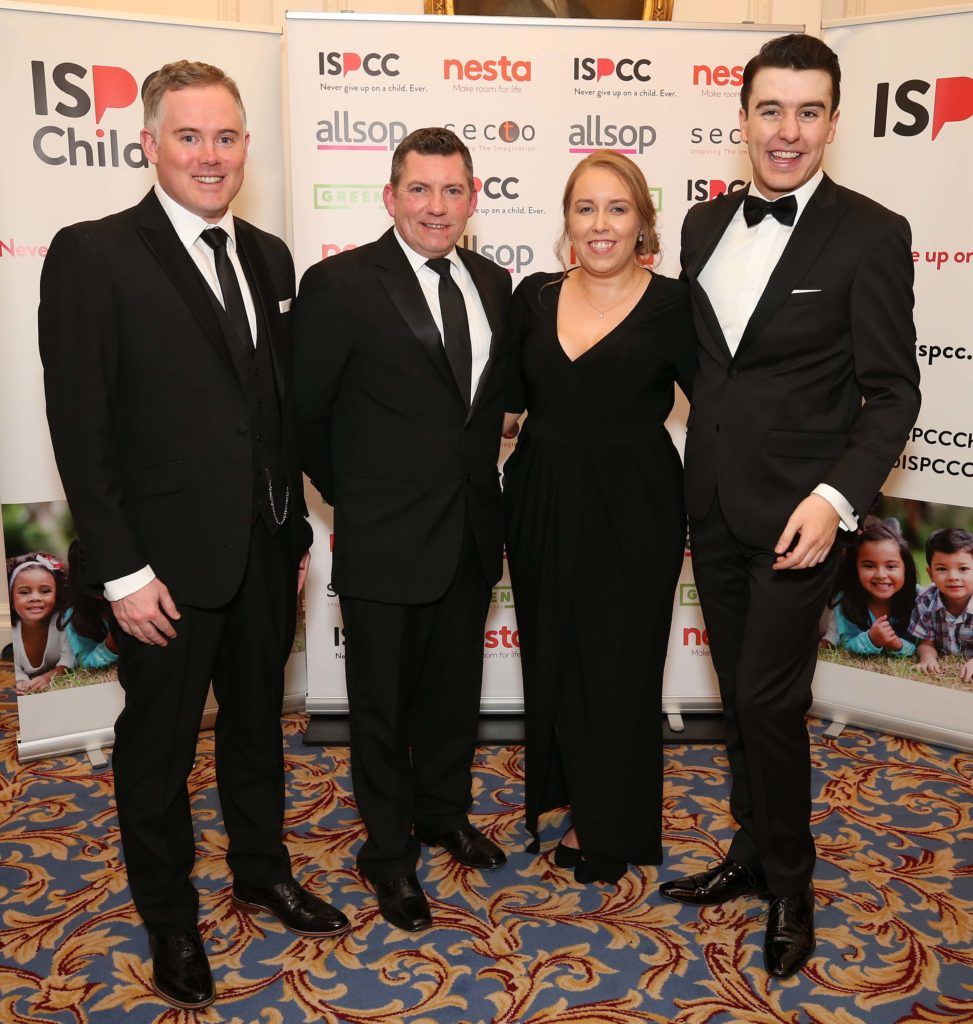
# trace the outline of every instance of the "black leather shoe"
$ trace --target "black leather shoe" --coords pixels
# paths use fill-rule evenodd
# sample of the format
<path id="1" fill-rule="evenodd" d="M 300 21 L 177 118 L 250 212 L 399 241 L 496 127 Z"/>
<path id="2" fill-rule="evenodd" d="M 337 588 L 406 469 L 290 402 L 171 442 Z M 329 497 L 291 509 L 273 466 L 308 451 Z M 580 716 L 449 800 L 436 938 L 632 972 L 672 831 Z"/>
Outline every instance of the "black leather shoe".
<path id="1" fill-rule="evenodd" d="M 387 922 L 397 928 L 410 932 L 421 931 L 431 927 L 432 921 L 428 903 L 415 875 L 413 874 L 374 884 L 379 903 L 380 912 Z"/>
<path id="2" fill-rule="evenodd" d="M 470 823 L 465 823 L 447 832 L 434 836 L 420 835 L 421 841 L 432 846 L 440 846 L 447 850 L 459 863 L 472 868 L 489 870 L 502 867 L 506 862 L 506 857 L 500 848 Z"/>
<path id="3" fill-rule="evenodd" d="M 815 949 L 814 917 L 814 887 L 810 882 L 806 888 L 796 895 L 771 898 L 764 948 L 765 968 L 772 977 L 780 979 L 790 978 L 801 970 Z"/>
<path id="4" fill-rule="evenodd" d="M 762 871 L 748 869 L 726 858 L 722 863 L 714 868 L 681 879 L 668 881 L 660 886 L 660 894 L 667 899 L 686 904 L 701 906 L 714 906 L 741 896 L 757 896 L 766 899 L 769 895 Z"/>
<path id="5" fill-rule="evenodd" d="M 149 939 L 153 963 L 152 987 L 159 996 L 167 1002 L 179 1008 L 195 1010 L 206 1006 L 215 1000 L 215 990 L 209 964 L 198 931 L 194 930 L 170 936 L 158 936 L 150 933 Z"/>
<path id="6" fill-rule="evenodd" d="M 582 857 L 580 849 L 567 846 L 562 842 L 558 843 L 554 851 L 553 859 L 556 866 L 563 868 L 575 868 L 580 864 Z"/>
<path id="7" fill-rule="evenodd" d="M 233 901 L 235 905 L 250 912 L 266 912 L 274 916 L 291 932 L 302 936 L 329 937 L 341 934 L 350 929 L 349 921 L 341 911 L 306 890 L 292 879 L 272 886 L 257 887 L 234 883 L 233 890 Z"/>

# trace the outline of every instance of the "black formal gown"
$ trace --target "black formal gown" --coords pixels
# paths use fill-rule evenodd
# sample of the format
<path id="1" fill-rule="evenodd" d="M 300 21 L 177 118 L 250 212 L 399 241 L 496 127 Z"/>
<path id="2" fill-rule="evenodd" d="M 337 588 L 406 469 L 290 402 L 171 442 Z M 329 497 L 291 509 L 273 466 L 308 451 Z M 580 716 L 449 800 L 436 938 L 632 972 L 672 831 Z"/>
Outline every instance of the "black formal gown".
<path id="1" fill-rule="evenodd" d="M 569 803 L 585 861 L 604 880 L 617 880 L 629 864 L 660 864 L 662 776 L 661 693 L 674 590 L 684 555 L 685 531 L 681 462 L 663 423 L 673 406 L 675 381 L 688 393 L 697 362 L 688 288 L 683 283 L 656 274 L 628 317 L 573 362 L 562 349 L 556 333 L 560 275 L 538 273 L 522 281 L 511 301 L 511 338 L 517 349 L 509 388 L 508 409 L 529 412 L 518 445 L 505 466 L 504 487 L 508 518 L 507 546 L 519 633 L 525 694 L 527 827 L 536 837 L 539 813 Z"/>

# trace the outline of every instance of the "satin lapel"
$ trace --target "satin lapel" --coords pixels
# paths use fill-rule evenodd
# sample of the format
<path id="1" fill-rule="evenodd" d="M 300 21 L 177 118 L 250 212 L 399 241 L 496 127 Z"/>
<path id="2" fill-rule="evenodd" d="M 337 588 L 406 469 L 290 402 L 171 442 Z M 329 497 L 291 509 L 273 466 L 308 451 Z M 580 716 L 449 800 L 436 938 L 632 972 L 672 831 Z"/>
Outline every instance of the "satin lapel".
<path id="1" fill-rule="evenodd" d="M 803 278 L 808 268 L 827 243 L 846 211 L 846 202 L 840 199 L 837 187 L 826 175 L 811 198 L 797 223 L 787 244 L 747 325 L 737 351 L 737 359 L 749 343 L 760 334 L 775 313 Z"/>
<path id="2" fill-rule="evenodd" d="M 230 350 L 207 290 L 207 285 L 176 233 L 154 193 L 150 191 L 138 208 L 136 227 L 144 241 L 155 256 L 199 322 L 205 334 L 236 379 L 237 373 Z"/>
<path id="3" fill-rule="evenodd" d="M 489 272 L 482 262 L 472 259 L 466 249 L 457 248 L 458 255 L 471 276 L 480 298 L 491 330 L 491 336 L 488 359 L 479 378 L 474 396 L 470 406 L 469 417 L 475 411 L 478 401 L 484 392 L 485 383 L 495 364 L 496 350 L 503 326 L 503 317 L 499 295 L 490 278 Z"/>
<path id="4" fill-rule="evenodd" d="M 708 210 L 708 223 L 705 227 L 701 244 L 686 269 L 686 277 L 689 282 L 695 304 L 727 363 L 732 357 L 719 321 L 708 296 L 699 281 L 699 276 L 715 249 L 746 194 L 743 189 L 711 203 Z"/>
<path id="5" fill-rule="evenodd" d="M 411 265 L 390 230 L 376 242 L 375 261 L 379 280 L 393 303 L 447 385 L 453 392 L 458 400 L 462 399 L 447 359 L 442 339 Z"/>
<path id="6" fill-rule="evenodd" d="M 282 401 L 284 390 L 284 375 L 281 363 L 282 354 L 280 350 L 284 343 L 281 316 L 272 316 L 268 304 L 275 301 L 276 291 L 260 246 L 247 224 L 235 218 L 235 229 L 239 255 L 251 285 L 251 293 L 258 317 L 264 328 L 264 335 L 268 340 L 278 396 Z"/>

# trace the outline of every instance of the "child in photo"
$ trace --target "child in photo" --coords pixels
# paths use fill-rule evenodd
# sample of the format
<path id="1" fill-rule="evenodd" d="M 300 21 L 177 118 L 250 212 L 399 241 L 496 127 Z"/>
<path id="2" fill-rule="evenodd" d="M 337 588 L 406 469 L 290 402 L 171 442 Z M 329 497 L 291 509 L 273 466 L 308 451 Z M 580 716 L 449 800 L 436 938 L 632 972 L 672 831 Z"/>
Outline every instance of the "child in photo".
<path id="1" fill-rule="evenodd" d="M 973 534 L 961 528 L 944 528 L 931 534 L 926 543 L 927 570 L 932 583 L 917 599 L 909 629 L 918 639 L 919 670 L 933 674 L 941 674 L 944 669 L 938 658 L 943 655 L 960 655 L 966 659 L 960 670 L 961 680 L 973 683 L 973 569 Z"/>
<path id="2" fill-rule="evenodd" d="M 868 522 L 844 556 L 838 578 L 837 590 L 832 600 L 834 620 L 827 639 L 851 653 L 861 656 L 883 655 L 904 658 L 913 656 L 916 651 L 915 639 L 910 633 L 909 624 L 916 598 L 917 572 L 913 557 L 903 538 L 897 520 Z"/>
<path id="3" fill-rule="evenodd" d="M 108 602 L 90 591 L 84 582 L 80 564 L 80 543 L 76 538 L 68 548 L 68 585 L 71 605 L 61 617 L 61 623 L 67 634 L 74 656 L 76 668 L 98 670 L 112 665 L 117 661 L 118 653 L 111 633 Z"/>
<path id="4" fill-rule="evenodd" d="M 48 554 L 38 553 L 8 560 L 7 566 L 16 692 L 20 695 L 48 690 L 53 679 L 74 667 L 74 657 L 71 646 L 59 619 L 67 604 L 66 578 L 61 563 Z"/>

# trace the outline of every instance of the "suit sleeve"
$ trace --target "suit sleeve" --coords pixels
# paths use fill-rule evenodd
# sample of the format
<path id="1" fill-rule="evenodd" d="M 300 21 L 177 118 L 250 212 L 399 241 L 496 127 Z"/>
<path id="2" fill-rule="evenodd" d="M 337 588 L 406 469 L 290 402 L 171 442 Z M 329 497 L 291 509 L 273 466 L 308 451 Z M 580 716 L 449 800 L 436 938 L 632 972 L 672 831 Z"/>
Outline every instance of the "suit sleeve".
<path id="1" fill-rule="evenodd" d="M 521 413 L 527 408 L 526 384 L 523 380 L 521 354 L 524 336 L 530 328 L 530 311 L 527 290 L 536 286 L 531 278 L 526 278 L 519 284 L 510 301 L 507 318 L 507 332 L 509 340 L 507 364 L 506 398 L 505 411 Z"/>
<path id="2" fill-rule="evenodd" d="M 311 267 L 304 275 L 293 309 L 295 394 L 302 468 L 327 503 L 334 504 L 334 475 L 331 445 L 333 411 L 340 389 L 342 376 L 351 354 L 353 338 L 352 316 L 345 306 L 345 297 L 339 283 L 323 261 Z"/>
<path id="3" fill-rule="evenodd" d="M 115 311 L 111 293 L 111 266 L 83 224 L 59 231 L 50 245 L 41 276 L 38 321 L 40 354 L 43 363 L 47 416 L 58 470 L 85 554 L 85 576 L 92 585 L 126 576 L 148 564 L 122 513 L 122 475 L 112 415 L 117 383 L 119 348 Z"/>
<path id="4" fill-rule="evenodd" d="M 913 292 L 914 266 L 911 254 L 911 233 L 906 219 L 890 214 L 860 263 L 850 290 L 850 321 L 855 374 L 864 401 L 849 434 L 848 447 L 843 457 L 833 464 L 823 480 L 847 498 L 861 519 L 870 507 L 905 444 L 920 409 L 919 372 L 915 352 L 916 335 L 913 318 Z"/>

